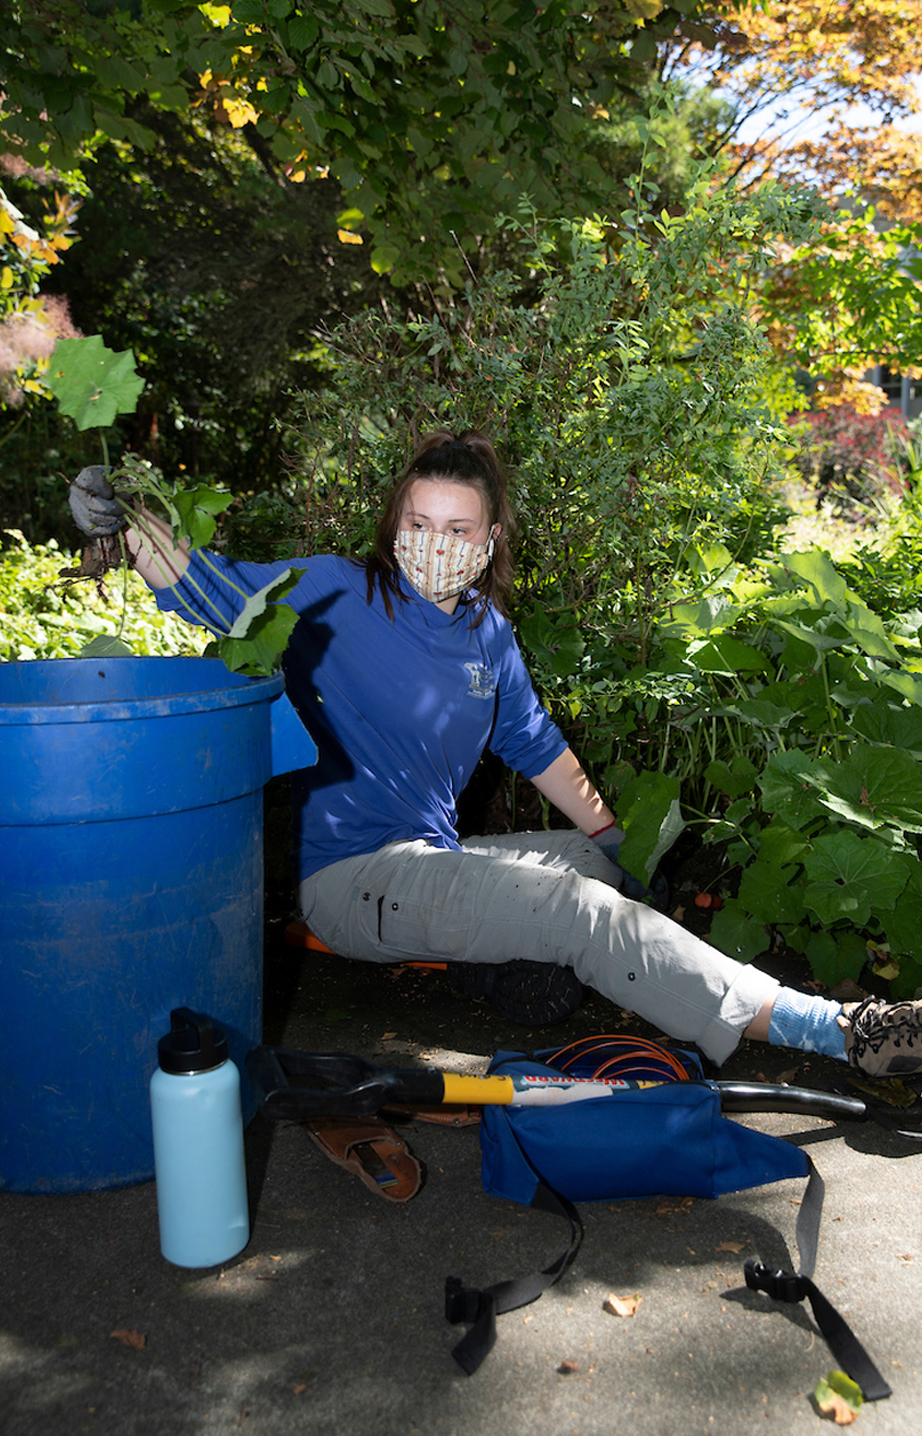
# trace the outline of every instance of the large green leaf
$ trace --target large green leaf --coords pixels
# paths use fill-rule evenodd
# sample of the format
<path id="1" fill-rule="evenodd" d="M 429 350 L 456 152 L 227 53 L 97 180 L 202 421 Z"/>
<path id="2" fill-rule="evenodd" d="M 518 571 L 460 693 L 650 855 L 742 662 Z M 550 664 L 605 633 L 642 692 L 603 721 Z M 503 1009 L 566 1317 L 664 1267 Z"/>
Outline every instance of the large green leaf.
<path id="1" fill-rule="evenodd" d="M 818 603 L 822 606 L 828 599 L 839 605 L 845 603 L 848 592 L 845 580 L 838 572 L 831 558 L 823 551 L 817 548 L 802 553 L 786 554 L 775 560 L 766 560 L 761 564 L 772 577 L 779 588 L 789 590 L 808 586 L 812 588 Z"/>
<path id="2" fill-rule="evenodd" d="M 776 815 L 792 828 L 799 831 L 816 818 L 825 814 L 824 810 L 809 780 L 812 772 L 811 759 L 798 749 L 772 755 L 759 781 L 763 799 L 763 806 L 767 812 Z"/>
<path id="3" fill-rule="evenodd" d="M 908 882 L 896 901 L 893 910 L 883 915 L 882 922 L 890 948 L 891 954 L 897 961 L 906 956 L 922 963 L 922 889 L 922 865 L 918 861 L 912 864 Z"/>
<path id="4" fill-rule="evenodd" d="M 882 681 L 887 685 L 916 706 L 922 707 L 922 675 L 909 672 L 895 671 L 884 675 Z"/>
<path id="5" fill-rule="evenodd" d="M 922 832 L 922 766 L 905 751 L 862 744 L 855 747 L 845 760 L 838 763 L 825 759 L 817 761 L 810 771 L 804 773 L 804 781 L 816 791 L 820 801 L 826 809 L 863 827 L 873 829 L 889 825 L 915 832 Z"/>
<path id="6" fill-rule="evenodd" d="M 922 710 L 915 708 L 894 707 L 879 701 L 874 704 L 866 703 L 854 710 L 851 721 L 855 730 L 873 743 L 907 750 L 917 757 L 922 755 Z"/>
<path id="7" fill-rule="evenodd" d="M 299 615 L 290 606 L 273 600 L 282 600 L 297 584 L 304 570 L 288 568 L 248 599 L 228 635 L 215 645 L 219 655 L 231 671 L 256 676 L 273 672 L 278 668 L 291 634 L 299 620 Z"/>
<path id="8" fill-rule="evenodd" d="M 730 627 L 743 610 L 738 606 L 732 605 L 724 595 L 712 595 L 691 603 L 670 605 L 669 618 L 660 620 L 657 625 L 658 632 L 667 637 L 686 637 L 694 639 L 709 635 L 716 630 L 720 630 Z"/>
<path id="9" fill-rule="evenodd" d="M 767 862 L 782 865 L 800 862 L 810 846 L 809 840 L 782 821 L 775 819 L 759 833 L 759 856 Z"/>
<path id="10" fill-rule="evenodd" d="M 731 798 L 737 798 L 754 791 L 759 771 L 746 754 L 739 754 L 728 764 L 722 759 L 713 760 L 706 768 L 704 776 L 711 785 Z"/>
<path id="11" fill-rule="evenodd" d="M 907 854 L 895 852 L 884 843 L 848 830 L 844 830 L 817 838 L 805 859 L 807 884 L 802 897 L 825 927 L 846 919 L 858 927 L 863 927 L 873 914 L 892 909 L 910 877 L 910 866 L 918 861 Z"/>
<path id="12" fill-rule="evenodd" d="M 636 775 L 620 790 L 618 806 L 619 821 L 626 834 L 619 855 L 627 871 L 639 877 L 644 875 L 649 882 L 661 858 L 673 845 L 685 827 L 679 803 L 679 784 L 677 779 L 658 772 L 645 772 Z"/>
<path id="13" fill-rule="evenodd" d="M 792 887 L 791 883 L 798 871 L 798 865 L 783 866 L 765 861 L 762 856 L 744 869 L 739 886 L 738 899 L 741 906 L 761 922 L 775 924 L 783 922 L 796 923 L 804 917 L 804 892 L 801 886 Z"/>
<path id="14" fill-rule="evenodd" d="M 688 658 L 700 671 L 734 675 L 738 673 L 752 673 L 765 671 L 768 665 L 764 655 L 755 647 L 724 632 L 706 641 L 693 642 L 688 649 Z"/>
<path id="15" fill-rule="evenodd" d="M 722 705 L 715 705 L 710 711 L 713 716 L 734 716 L 742 718 L 748 723 L 763 729 L 776 729 L 786 727 L 801 716 L 799 708 L 785 707 L 764 698 L 752 698 L 733 701 Z"/>
<path id="16" fill-rule="evenodd" d="M 79 430 L 112 425 L 117 414 L 134 412 L 145 382 L 136 374 L 134 354 L 129 350 L 116 353 L 106 348 L 101 337 L 96 335 L 85 338 L 58 341 L 50 362 L 47 383 L 57 399 L 62 413 L 73 418 Z"/>
<path id="17" fill-rule="evenodd" d="M 748 914 L 736 900 L 731 899 L 714 917 L 709 934 L 710 942 L 722 952 L 744 963 L 748 963 L 767 951 L 770 944 L 764 923 Z"/>
<path id="18" fill-rule="evenodd" d="M 294 610 L 283 605 L 269 605 L 248 627 L 245 637 L 221 639 L 216 646 L 218 654 L 230 670 L 250 676 L 258 676 L 271 673 L 278 669 L 280 661 L 299 618 Z"/>
<path id="19" fill-rule="evenodd" d="M 216 516 L 226 510 L 235 501 L 232 493 L 220 492 L 202 484 L 191 490 L 179 490 L 171 496 L 179 521 L 178 532 L 174 532 L 174 543 L 183 538 L 188 538 L 192 549 L 203 547 L 211 541 L 217 525 Z"/>
<path id="20" fill-rule="evenodd" d="M 867 947 L 862 935 L 852 931 L 834 933 L 824 932 L 811 934 L 804 947 L 805 954 L 816 977 L 828 987 L 833 988 L 845 978 L 857 981 L 867 961 Z"/>
<path id="21" fill-rule="evenodd" d="M 295 588 L 304 571 L 288 567 L 263 587 L 248 597 L 240 613 L 229 631 L 228 636 L 233 639 L 241 639 L 245 637 L 254 621 L 263 615 L 272 604 L 282 599 Z"/>
<path id="22" fill-rule="evenodd" d="M 842 624 L 837 617 L 831 618 L 827 615 L 814 615 L 814 622 L 805 622 L 810 614 L 802 614 L 799 622 L 793 619 L 783 619 L 777 616 L 773 620 L 776 627 L 792 635 L 812 648 L 818 657 L 824 653 L 842 647 L 846 637 Z"/>
<path id="23" fill-rule="evenodd" d="M 847 607 L 847 621 L 851 640 L 865 653 L 872 657 L 898 662 L 900 657 L 898 651 L 887 635 L 882 620 L 864 605 L 852 600 Z"/>
<path id="24" fill-rule="evenodd" d="M 578 629 L 568 620 L 558 615 L 551 616 L 537 603 L 532 610 L 520 619 L 519 630 L 522 641 L 550 670 L 557 677 L 569 677 L 574 672 L 585 650 L 585 643 Z"/>

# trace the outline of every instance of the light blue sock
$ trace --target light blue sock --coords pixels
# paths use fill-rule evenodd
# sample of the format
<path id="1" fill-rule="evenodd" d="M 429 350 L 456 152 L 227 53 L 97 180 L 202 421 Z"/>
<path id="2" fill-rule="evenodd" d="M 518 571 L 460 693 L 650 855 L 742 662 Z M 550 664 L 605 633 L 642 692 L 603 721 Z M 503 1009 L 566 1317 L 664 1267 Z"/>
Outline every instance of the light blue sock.
<path id="1" fill-rule="evenodd" d="M 842 1010 L 841 1004 L 815 995 L 804 994 L 794 990 L 782 987 L 774 1004 L 770 1023 L 769 1040 L 771 1045 L 787 1047 L 809 1052 L 816 1052 L 845 1061 L 845 1034 L 836 1021 Z"/>

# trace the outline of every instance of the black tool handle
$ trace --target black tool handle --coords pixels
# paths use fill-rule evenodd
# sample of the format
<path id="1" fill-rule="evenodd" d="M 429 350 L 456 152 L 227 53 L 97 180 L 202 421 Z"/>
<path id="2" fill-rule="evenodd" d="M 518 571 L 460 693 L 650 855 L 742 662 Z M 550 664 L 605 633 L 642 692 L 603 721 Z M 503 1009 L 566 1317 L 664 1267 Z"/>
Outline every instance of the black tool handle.
<path id="1" fill-rule="evenodd" d="M 771 1112 L 809 1115 L 831 1119 L 861 1120 L 868 1116 L 868 1105 L 859 1098 L 780 1084 L 728 1081 L 719 1081 L 715 1084 L 719 1091 L 722 1112 Z"/>

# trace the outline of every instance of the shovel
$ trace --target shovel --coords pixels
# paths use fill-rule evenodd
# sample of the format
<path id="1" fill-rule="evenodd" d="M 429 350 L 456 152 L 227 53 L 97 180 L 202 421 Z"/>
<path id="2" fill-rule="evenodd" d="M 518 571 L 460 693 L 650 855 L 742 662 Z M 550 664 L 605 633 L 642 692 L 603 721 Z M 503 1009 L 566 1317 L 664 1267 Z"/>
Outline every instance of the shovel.
<path id="1" fill-rule="evenodd" d="M 249 1052 L 245 1062 L 262 1113 L 271 1120 L 369 1117 L 391 1106 L 429 1108 L 444 1105 L 558 1105 L 632 1089 L 653 1087 L 676 1077 L 654 1080 L 618 1077 L 574 1077 L 563 1071 L 560 1075 L 463 1075 L 432 1068 L 412 1069 L 380 1067 L 360 1057 L 342 1053 L 317 1054 L 260 1045 Z M 833 1120 L 872 1120 L 912 1142 L 922 1142 L 922 1132 L 901 1128 L 899 1116 L 860 1096 L 771 1083 L 720 1081 L 706 1083 L 718 1091 L 723 1112 L 771 1112 L 807 1115 Z"/>

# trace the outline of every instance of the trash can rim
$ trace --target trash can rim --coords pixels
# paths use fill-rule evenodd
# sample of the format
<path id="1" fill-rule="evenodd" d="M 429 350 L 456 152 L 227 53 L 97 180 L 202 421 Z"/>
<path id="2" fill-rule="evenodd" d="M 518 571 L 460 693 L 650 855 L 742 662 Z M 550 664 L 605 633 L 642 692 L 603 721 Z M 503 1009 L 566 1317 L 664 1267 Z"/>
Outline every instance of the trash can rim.
<path id="1" fill-rule="evenodd" d="M 232 673 L 219 658 L 147 656 L 110 658 L 105 660 L 83 659 L 19 660 L 8 664 L 0 664 L 0 725 L 69 724 L 165 717 L 186 713 L 205 712 L 270 701 L 284 690 L 284 676 L 280 673 L 254 678 Z M 189 688 L 142 697 L 122 697 L 56 700 L 52 697 L 8 702 L 4 696 L 2 674 L 10 669 L 48 668 L 53 664 L 105 665 L 111 674 L 113 665 L 190 665 L 202 672 L 201 665 L 215 665 L 216 684 L 204 686 L 190 675 Z"/>

